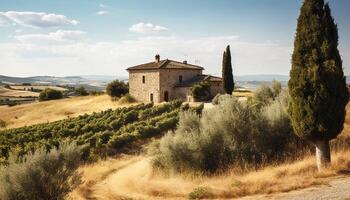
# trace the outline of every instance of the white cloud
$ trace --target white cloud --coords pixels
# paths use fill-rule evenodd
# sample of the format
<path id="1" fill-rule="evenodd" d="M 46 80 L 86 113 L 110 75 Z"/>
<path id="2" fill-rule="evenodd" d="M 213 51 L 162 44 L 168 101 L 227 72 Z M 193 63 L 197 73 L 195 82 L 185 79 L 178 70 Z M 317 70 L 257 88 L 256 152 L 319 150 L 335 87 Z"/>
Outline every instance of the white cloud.
<path id="1" fill-rule="evenodd" d="M 71 42 L 75 42 L 81 40 L 82 38 L 86 33 L 82 31 L 76 30 L 57 30 L 56 32 L 52 32 L 47 34 L 31 34 L 14 36 L 14 38 L 23 43 L 27 43 L 31 44 L 35 43 L 36 44 L 54 44 Z"/>
<path id="2" fill-rule="evenodd" d="M 78 24 L 78 21 L 69 19 L 65 16 L 56 14 L 40 12 L 24 12 L 12 11 L 9 11 L 5 12 L 0 12 L 0 26 L 11 25 L 16 24 L 21 25 L 27 27 L 43 28 L 52 27 L 57 27 L 67 25 L 74 25 Z"/>
<path id="3" fill-rule="evenodd" d="M 162 26 L 151 24 L 153 23 L 145 23 L 141 22 L 136 24 L 135 24 L 130 27 L 129 30 L 132 32 L 140 33 L 144 34 L 155 33 L 163 32 L 168 30 L 168 28 Z"/>
<path id="4" fill-rule="evenodd" d="M 13 32 L 18 33 L 22 33 L 24 31 L 21 29 L 17 29 Z"/>
<path id="5" fill-rule="evenodd" d="M 237 36 L 227 36 L 192 38 L 184 38 L 172 36 L 162 37 L 143 37 L 133 40 L 129 40 L 118 42 L 101 42 L 93 43 L 86 40 L 80 40 L 76 38 L 75 34 L 67 34 L 67 32 L 56 32 L 44 35 L 42 34 L 17 37 L 20 42 L 5 44 L 0 44 L 0 59 L 3 65 L 8 68 L 0 68 L 0 74 L 17 75 L 38 75 L 36 74 L 59 75 L 98 74 L 104 74 L 127 75 L 126 68 L 138 64 L 153 61 L 155 53 L 159 53 L 162 60 L 167 58 L 181 61 L 185 59 L 190 63 L 194 63 L 199 59 L 201 65 L 206 68 L 206 73 L 209 73 L 220 76 L 222 58 L 222 54 L 227 45 L 231 44 L 231 49 L 233 68 L 234 74 L 288 74 L 290 67 L 290 59 L 292 47 L 288 46 L 281 46 L 277 43 L 269 42 L 258 43 L 243 41 Z M 44 40 L 53 41 L 58 41 L 57 46 L 55 43 L 39 42 Z"/>
<path id="6" fill-rule="evenodd" d="M 109 13 L 109 12 L 105 10 L 101 10 L 95 13 L 98 15 L 105 15 Z"/>
<path id="7" fill-rule="evenodd" d="M 104 4 L 99 4 L 100 9 L 101 8 L 105 8 L 107 6 Z"/>

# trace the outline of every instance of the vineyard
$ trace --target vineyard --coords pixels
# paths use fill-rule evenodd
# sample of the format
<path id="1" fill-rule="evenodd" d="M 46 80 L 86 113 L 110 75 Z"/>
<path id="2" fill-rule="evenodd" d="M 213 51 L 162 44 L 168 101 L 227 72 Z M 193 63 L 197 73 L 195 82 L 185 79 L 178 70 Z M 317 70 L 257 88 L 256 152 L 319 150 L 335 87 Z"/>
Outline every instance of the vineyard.
<path id="1" fill-rule="evenodd" d="M 70 141 L 84 146 L 84 157 L 88 158 L 94 155 L 104 155 L 113 153 L 136 141 L 156 136 L 167 131 L 175 128 L 178 121 L 178 113 L 182 110 L 191 109 L 200 112 L 203 107 L 191 108 L 187 105 L 182 105 L 182 102 L 177 100 L 154 107 L 152 103 L 144 104 L 140 104 L 135 106 L 120 108 L 113 110 L 111 109 L 97 113 L 81 115 L 75 118 L 69 118 L 59 121 L 41 124 L 6 130 L 0 132 L 0 161 L 5 162 L 11 152 L 20 155 L 24 155 L 29 152 L 37 149 L 43 147 L 49 150 L 53 147 L 58 147 L 61 141 Z"/>

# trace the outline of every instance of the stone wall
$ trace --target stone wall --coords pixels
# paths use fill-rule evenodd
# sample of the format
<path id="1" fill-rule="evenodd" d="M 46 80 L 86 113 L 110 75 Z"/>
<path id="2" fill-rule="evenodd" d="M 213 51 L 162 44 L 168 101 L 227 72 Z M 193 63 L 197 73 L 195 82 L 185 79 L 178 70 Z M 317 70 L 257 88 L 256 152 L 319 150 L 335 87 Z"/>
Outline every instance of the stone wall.
<path id="1" fill-rule="evenodd" d="M 214 81 L 216 82 L 212 81 L 214 82 L 210 82 L 210 92 L 212 96 L 213 97 L 214 97 L 219 93 L 223 94 L 225 93 L 223 88 L 223 84 L 222 82 Z"/>
<path id="2" fill-rule="evenodd" d="M 159 71 L 157 70 L 134 70 L 129 72 L 129 91 L 130 95 L 134 97 L 137 101 L 144 102 L 150 102 L 150 97 L 152 93 L 154 102 L 160 102 L 160 86 Z M 142 82 L 143 76 L 145 76 L 145 83 Z"/>
<path id="3" fill-rule="evenodd" d="M 202 74 L 202 70 L 182 69 L 160 69 L 160 101 L 164 101 L 165 92 L 167 91 L 169 95 L 169 100 L 180 98 L 183 98 L 183 100 L 186 100 L 186 97 L 184 97 L 183 92 L 180 88 L 179 92 L 178 89 L 173 86 L 178 83 L 179 83 L 179 76 L 183 76 L 182 77 L 183 82 L 187 80 L 191 79 L 195 76 Z"/>

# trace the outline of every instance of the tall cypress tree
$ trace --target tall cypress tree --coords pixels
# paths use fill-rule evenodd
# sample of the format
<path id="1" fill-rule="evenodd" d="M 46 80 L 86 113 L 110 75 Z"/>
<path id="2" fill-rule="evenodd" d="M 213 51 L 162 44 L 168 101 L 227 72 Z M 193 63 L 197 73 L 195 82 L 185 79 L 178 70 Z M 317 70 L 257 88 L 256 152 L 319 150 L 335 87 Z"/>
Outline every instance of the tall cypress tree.
<path id="1" fill-rule="evenodd" d="M 342 67 L 342 61 L 338 49 L 338 32 L 328 4 L 324 5 L 324 0 L 305 0 L 301 9 L 298 21 L 294 45 L 294 51 L 292 57 L 292 67 L 290 73 L 290 79 L 288 85 L 291 98 L 289 109 L 290 116 L 295 133 L 299 136 L 314 143 L 316 147 L 316 156 L 317 166 L 319 170 L 330 164 L 330 154 L 329 141 L 337 137 L 343 128 L 345 116 L 345 108 L 348 101 L 348 93 Z"/>
<path id="2" fill-rule="evenodd" d="M 232 93 L 234 89 L 234 83 L 232 69 L 231 58 L 230 47 L 229 44 L 226 48 L 226 50 L 223 55 L 222 72 L 223 85 L 224 89 L 227 94 L 232 94 Z"/>

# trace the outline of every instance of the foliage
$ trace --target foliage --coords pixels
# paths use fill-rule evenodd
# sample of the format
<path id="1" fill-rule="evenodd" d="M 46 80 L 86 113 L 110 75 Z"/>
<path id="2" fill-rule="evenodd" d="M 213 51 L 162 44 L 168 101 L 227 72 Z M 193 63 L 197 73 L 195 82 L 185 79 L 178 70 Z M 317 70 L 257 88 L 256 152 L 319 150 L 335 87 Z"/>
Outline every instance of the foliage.
<path id="1" fill-rule="evenodd" d="M 282 90 L 282 85 L 279 81 L 273 80 L 272 83 L 272 88 L 274 96 L 275 97 L 277 97 Z"/>
<path id="2" fill-rule="evenodd" d="M 192 88 L 191 89 L 192 94 L 194 99 L 197 100 L 207 98 L 210 96 L 210 83 L 207 82 L 204 82 L 200 83 L 194 84 Z"/>
<path id="3" fill-rule="evenodd" d="M 232 93 L 234 89 L 234 83 L 232 69 L 231 58 L 230 47 L 229 44 L 226 48 L 226 50 L 223 55 L 222 72 L 223 85 L 224 89 L 227 94 L 232 94 Z"/>
<path id="4" fill-rule="evenodd" d="M 97 113 L 81 115 L 75 118 L 70 118 L 53 122 L 0 131 L 0 158 L 7 159 L 11 151 L 16 151 L 20 154 L 25 154 L 42 147 L 49 149 L 56 147 L 61 140 L 76 141 L 78 145 L 85 145 L 87 146 L 84 152 L 85 158 L 89 158 L 95 154 L 98 156 L 112 153 L 117 149 L 140 139 L 156 136 L 162 133 L 175 128 L 178 121 L 178 113 L 184 109 L 192 109 L 187 107 L 182 108 L 182 101 L 173 101 L 159 106 L 155 106 L 151 103 L 147 104 L 141 104 L 133 106 L 121 108 L 114 110 L 111 109 Z"/>
<path id="5" fill-rule="evenodd" d="M 81 147 L 80 147 L 73 143 L 69 144 L 61 144 L 60 148 L 55 148 L 48 152 L 42 148 L 37 150 L 33 153 L 31 153 L 18 160 L 16 156 L 11 156 L 7 166 L 0 166 L 0 199 L 5 200 L 15 200 L 19 199 L 26 200 L 41 200 L 50 199 L 63 200 L 67 194 L 81 183 L 81 176 L 76 170 L 79 165 L 81 157 Z"/>
<path id="6" fill-rule="evenodd" d="M 47 88 L 45 89 L 40 93 L 39 97 L 39 101 L 43 101 L 50 100 L 59 99 L 63 98 L 63 95 L 61 91 L 52 89 L 51 88 Z"/>
<path id="7" fill-rule="evenodd" d="M 82 86 L 80 87 L 76 89 L 75 88 L 75 93 L 80 96 L 85 96 L 89 95 L 89 94 L 86 89 Z"/>
<path id="8" fill-rule="evenodd" d="M 225 99 L 230 98 L 235 98 L 231 95 L 227 94 L 217 94 L 212 100 L 212 104 L 214 105 L 218 105 L 219 103 Z"/>
<path id="9" fill-rule="evenodd" d="M 128 93 L 124 95 L 117 101 L 121 104 L 124 104 L 136 102 L 135 98 L 134 98 Z"/>
<path id="10" fill-rule="evenodd" d="M 5 121 L 0 119 L 0 128 L 5 128 L 7 125 Z"/>
<path id="11" fill-rule="evenodd" d="M 258 109 L 259 109 L 267 105 L 272 101 L 274 97 L 274 93 L 272 89 L 269 87 L 265 85 L 261 86 L 254 92 L 252 99 L 250 99 L 249 103 L 253 105 Z"/>
<path id="12" fill-rule="evenodd" d="M 211 188 L 203 187 L 200 187 L 196 188 L 188 195 L 189 199 L 208 199 L 213 198 L 214 195 L 213 194 L 211 190 L 209 189 Z"/>
<path id="13" fill-rule="evenodd" d="M 113 81 L 107 85 L 106 90 L 107 94 L 112 97 L 120 97 L 125 94 L 128 93 L 129 89 L 127 84 L 122 81 L 116 80 Z"/>
<path id="14" fill-rule="evenodd" d="M 288 85 L 290 91 L 291 99 L 289 107 L 289 111 L 295 133 L 302 138 L 312 141 L 333 139 L 340 133 L 343 127 L 345 116 L 345 107 L 348 101 L 348 93 L 342 67 L 342 61 L 338 49 L 338 32 L 328 4 L 324 5 L 324 0 L 305 0 L 302 6 L 298 22 L 294 45 L 294 51 L 292 57 L 292 68 L 290 72 L 290 79 Z"/>
<path id="15" fill-rule="evenodd" d="M 180 114 L 179 122 L 175 133 L 169 133 L 163 137 L 160 141 L 153 142 L 149 149 L 149 155 L 153 156 L 152 162 L 154 166 L 163 169 L 177 172 L 188 171 L 200 171 L 206 173 L 211 173 L 226 169 L 233 162 L 243 167 L 249 164 L 260 164 L 264 162 L 271 162 L 279 159 L 283 159 L 286 154 L 293 154 L 298 149 L 298 145 L 299 140 L 294 136 L 286 110 L 286 103 L 289 96 L 280 94 L 273 102 L 258 110 L 248 104 L 241 102 L 234 98 L 224 98 L 216 107 L 203 113 L 201 118 L 191 111 L 186 111 Z"/>

